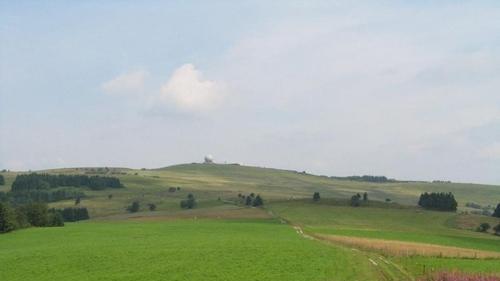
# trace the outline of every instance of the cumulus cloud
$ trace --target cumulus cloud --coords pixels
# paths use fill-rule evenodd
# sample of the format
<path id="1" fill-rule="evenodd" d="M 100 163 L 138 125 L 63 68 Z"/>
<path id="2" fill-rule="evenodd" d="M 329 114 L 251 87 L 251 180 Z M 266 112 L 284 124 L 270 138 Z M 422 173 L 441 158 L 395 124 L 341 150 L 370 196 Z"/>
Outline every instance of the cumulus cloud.
<path id="1" fill-rule="evenodd" d="M 114 95 L 130 95 L 143 93 L 145 84 L 145 80 L 148 75 L 148 72 L 142 70 L 123 74 L 118 76 L 113 79 L 103 83 L 101 86 L 101 90 L 107 94 Z"/>
<path id="2" fill-rule="evenodd" d="M 224 97 L 224 88 L 221 82 L 214 81 L 205 79 L 200 71 L 196 69 L 194 65 L 190 64 L 184 64 L 175 70 L 167 82 L 161 87 L 160 92 L 159 100 L 167 106 L 173 106 L 180 111 L 189 112 L 200 112 L 213 110 L 220 105 Z"/>

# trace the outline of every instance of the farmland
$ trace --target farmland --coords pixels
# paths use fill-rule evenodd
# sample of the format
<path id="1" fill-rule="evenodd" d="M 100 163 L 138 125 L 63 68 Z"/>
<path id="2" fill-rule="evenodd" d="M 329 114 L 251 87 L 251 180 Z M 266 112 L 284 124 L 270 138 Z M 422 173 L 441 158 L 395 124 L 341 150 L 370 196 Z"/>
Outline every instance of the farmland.
<path id="1" fill-rule="evenodd" d="M 76 168 L 39 171 L 45 173 L 99 175 L 118 177 L 126 188 L 99 190 L 82 189 L 85 194 L 78 206 L 89 209 L 91 221 L 68 223 L 62 228 L 31 228 L 0 235 L 1 265 L 0 280 L 47 280 L 64 280 L 86 276 L 86 280 L 384 280 L 414 280 L 420 276 L 441 270 L 500 274 L 500 237 L 487 233 L 476 232 L 475 228 L 484 221 L 494 225 L 500 223 L 500 219 L 469 213 L 472 209 L 465 206 L 468 201 L 485 206 L 496 204 L 500 196 L 500 186 L 453 183 L 400 182 L 376 183 L 336 179 L 299 172 L 236 165 L 202 164 L 187 164 L 158 169 L 94 168 Z M 454 192 L 459 205 L 458 212 L 441 212 L 424 210 L 416 206 L 419 194 L 424 191 Z M 245 207 L 240 195 L 259 194 L 266 200 L 262 208 Z M 359 207 L 349 206 L 349 199 L 354 193 L 368 193 L 369 202 Z M 197 201 L 196 209 L 182 210 L 178 203 L 192 193 Z M 59 208 L 76 206 L 74 199 L 49 203 L 50 207 Z M 8 191 L 17 172 L 4 173 L 7 182 L 1 191 Z M 125 209 L 133 201 L 140 202 L 139 212 L 129 213 Z M 312 192 L 321 193 L 321 200 L 313 203 Z M 154 203 L 157 210 L 149 211 L 147 205 Z M 56 268 L 68 268 L 64 272 Z"/>

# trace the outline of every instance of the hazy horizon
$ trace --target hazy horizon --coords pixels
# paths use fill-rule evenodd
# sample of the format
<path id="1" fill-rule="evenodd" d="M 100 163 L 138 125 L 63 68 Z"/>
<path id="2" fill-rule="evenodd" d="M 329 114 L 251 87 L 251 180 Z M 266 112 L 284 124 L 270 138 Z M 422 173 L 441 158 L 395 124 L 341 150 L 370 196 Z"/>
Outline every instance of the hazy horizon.
<path id="1" fill-rule="evenodd" d="M 182 163 L 201 162 L 205 154 L 212 154 L 217 162 L 240 163 L 255 166 L 303 171 L 326 176 L 379 175 L 406 180 L 449 180 L 457 182 L 500 184 L 500 1 L 420 1 L 416 4 L 405 1 L 279 1 L 212 2 L 100 1 L 67 2 L 0 1 L 0 169 L 21 170 L 100 166 L 138 168 L 156 168 Z"/>

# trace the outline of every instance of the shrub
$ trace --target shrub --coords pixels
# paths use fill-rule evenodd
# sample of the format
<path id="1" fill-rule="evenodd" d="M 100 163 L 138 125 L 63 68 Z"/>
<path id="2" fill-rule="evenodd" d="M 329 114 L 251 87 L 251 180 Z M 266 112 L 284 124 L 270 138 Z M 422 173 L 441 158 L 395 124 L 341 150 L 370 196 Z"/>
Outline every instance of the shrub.
<path id="1" fill-rule="evenodd" d="M 155 211 L 156 209 L 156 205 L 154 203 L 150 203 L 149 205 L 148 203 L 148 207 L 150 211 Z"/>
<path id="2" fill-rule="evenodd" d="M 138 201 L 134 201 L 131 205 L 127 207 L 127 211 L 131 213 L 134 213 L 139 211 L 140 207 L 140 205 Z"/>

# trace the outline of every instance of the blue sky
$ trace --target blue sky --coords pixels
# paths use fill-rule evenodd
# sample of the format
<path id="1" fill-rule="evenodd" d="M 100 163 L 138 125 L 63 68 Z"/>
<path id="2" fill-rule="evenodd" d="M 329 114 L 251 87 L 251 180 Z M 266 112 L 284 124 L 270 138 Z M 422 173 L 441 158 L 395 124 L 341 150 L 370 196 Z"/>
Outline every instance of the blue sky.
<path id="1" fill-rule="evenodd" d="M 205 154 L 213 154 L 217 161 L 294 169 L 329 175 L 378 174 L 407 179 L 443 179 L 500 184 L 500 2 L 489 1 L 372 1 L 264 1 L 0 1 L 0 168 L 20 170 L 75 166 L 103 166 L 156 167 L 201 160 Z"/>

